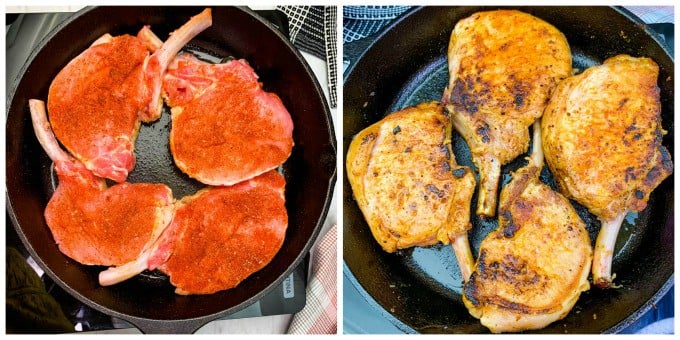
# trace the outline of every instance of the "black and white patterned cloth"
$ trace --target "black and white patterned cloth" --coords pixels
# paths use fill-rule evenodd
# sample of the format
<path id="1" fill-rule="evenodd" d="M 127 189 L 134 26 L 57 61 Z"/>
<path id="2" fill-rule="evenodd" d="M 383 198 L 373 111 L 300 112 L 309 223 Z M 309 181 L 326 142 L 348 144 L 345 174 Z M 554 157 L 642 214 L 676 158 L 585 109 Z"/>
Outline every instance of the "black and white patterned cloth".
<path id="1" fill-rule="evenodd" d="M 343 43 L 347 44 L 375 34 L 411 8 L 413 6 L 343 6 Z M 647 24 L 656 23 L 674 23 L 674 11 L 672 6 L 625 6 L 625 8 L 637 16 Z M 343 61 L 343 72 L 346 71 L 350 61 L 345 58 Z M 673 50 L 673 41 L 667 43 Z"/>
<path id="2" fill-rule="evenodd" d="M 301 50 L 311 54 L 326 61 L 330 103 L 331 107 L 335 108 L 337 103 L 337 33 L 336 29 L 337 25 L 337 6 L 277 6 L 276 8 L 287 15 L 289 22 L 290 39 L 293 44 Z"/>
<path id="3" fill-rule="evenodd" d="M 412 6 L 343 6 L 343 42 L 346 43 L 361 39 L 377 32 Z"/>

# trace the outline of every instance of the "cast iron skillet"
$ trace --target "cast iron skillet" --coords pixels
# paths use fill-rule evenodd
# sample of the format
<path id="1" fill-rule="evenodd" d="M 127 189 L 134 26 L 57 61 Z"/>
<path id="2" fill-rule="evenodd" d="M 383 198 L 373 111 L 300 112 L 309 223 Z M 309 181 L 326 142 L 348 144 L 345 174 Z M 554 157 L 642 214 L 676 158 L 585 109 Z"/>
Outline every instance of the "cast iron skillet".
<path id="1" fill-rule="evenodd" d="M 72 59 L 103 34 L 134 34 L 147 23 L 162 39 L 204 8 L 195 7 L 104 7 L 86 9 L 75 14 L 47 36 L 31 55 L 9 93 L 7 120 L 7 181 L 8 209 L 13 223 L 26 248 L 50 277 L 68 292 L 86 304 L 102 312 L 130 322 L 145 332 L 192 332 L 208 322 L 235 312 L 253 303 L 277 286 L 303 259 L 319 232 L 328 210 L 336 174 L 336 149 L 330 113 L 324 96 L 310 69 L 299 53 L 279 31 L 248 9 L 229 7 L 213 8 L 213 25 L 194 39 L 187 48 L 209 59 L 219 59 L 227 57 L 244 58 L 253 66 L 266 90 L 277 93 L 291 114 L 294 125 L 293 137 L 295 145 L 291 156 L 281 168 L 286 180 L 286 205 L 289 216 L 289 225 L 283 246 L 272 262 L 233 289 L 206 296 L 178 296 L 163 274 L 145 273 L 118 285 L 102 288 L 97 281 L 97 275 L 104 268 L 80 265 L 59 252 L 43 217 L 44 208 L 53 191 L 56 179 L 53 175 L 51 163 L 37 141 L 32 130 L 27 101 L 31 98 L 46 99 L 51 79 Z M 136 144 L 137 166 L 128 178 L 128 182 L 159 182 L 169 184 L 176 199 L 193 193 L 203 185 L 182 174 L 174 165 L 168 148 L 169 114 L 167 108 L 162 120 L 142 127 Z"/>
<path id="2" fill-rule="evenodd" d="M 372 236 L 354 199 L 345 172 L 344 179 L 343 224 L 345 274 L 367 301 L 402 331 L 410 333 L 487 333 L 487 329 L 468 313 L 461 300 L 462 281 L 456 261 L 450 246 L 417 247 L 390 254 L 383 252 Z M 412 10 L 381 32 L 375 40 L 353 49 L 366 51 L 358 59 L 352 60 L 344 84 L 343 146 L 345 153 L 354 135 L 391 112 L 424 101 L 439 100 L 448 81 L 446 52 L 451 31 L 457 21 L 478 11 L 493 9 L 489 7 L 450 8 L 426 7 Z M 673 285 L 674 234 L 673 227 L 673 175 L 653 192 L 646 210 L 638 214 L 629 214 L 619 236 L 613 266 L 620 289 L 601 290 L 596 288 L 584 293 L 566 318 L 536 332 L 541 333 L 614 333 L 623 329 L 652 307 Z M 663 127 L 668 131 L 662 142 L 672 153 L 674 133 L 673 106 L 673 60 L 657 36 L 629 12 L 619 8 L 599 7 L 525 7 L 520 9 L 552 23 L 565 34 L 572 50 L 574 67 L 581 69 L 601 63 L 605 58 L 621 53 L 652 57 L 660 66 L 659 86 L 661 90 Z M 480 241 L 498 225 L 496 219 L 484 220 L 475 216 L 476 192 L 471 206 L 473 227 L 469 236 L 474 255 L 478 254 Z M 467 144 L 455 131 L 452 137 L 454 152 L 458 162 L 473 168 Z M 599 229 L 599 222 L 581 206 L 572 202 L 586 223 L 593 243 Z M 502 168 L 502 186 L 509 181 L 511 172 L 526 164 L 523 155 Z M 545 166 L 541 179 L 554 188 L 553 177 Z"/>

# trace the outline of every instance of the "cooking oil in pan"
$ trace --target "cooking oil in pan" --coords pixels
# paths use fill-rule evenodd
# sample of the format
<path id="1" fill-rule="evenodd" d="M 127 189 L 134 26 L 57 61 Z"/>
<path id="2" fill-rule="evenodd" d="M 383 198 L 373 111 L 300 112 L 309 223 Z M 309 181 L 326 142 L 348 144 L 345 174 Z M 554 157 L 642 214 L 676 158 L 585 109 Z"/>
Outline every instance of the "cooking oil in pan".
<path id="1" fill-rule="evenodd" d="M 614 254 L 613 271 L 616 272 L 617 265 L 627 262 L 630 257 L 634 254 L 641 243 L 646 231 L 648 224 L 648 219 L 649 215 L 645 209 L 642 213 L 633 212 L 629 212 L 626 216 L 619 231 L 615 248 Z"/>
<path id="2" fill-rule="evenodd" d="M 463 281 L 456 258 L 450 245 L 439 244 L 434 246 L 426 247 L 414 247 L 412 250 L 404 251 L 404 257 L 405 265 L 414 276 L 425 286 L 445 296 L 453 298 L 462 294 Z"/>

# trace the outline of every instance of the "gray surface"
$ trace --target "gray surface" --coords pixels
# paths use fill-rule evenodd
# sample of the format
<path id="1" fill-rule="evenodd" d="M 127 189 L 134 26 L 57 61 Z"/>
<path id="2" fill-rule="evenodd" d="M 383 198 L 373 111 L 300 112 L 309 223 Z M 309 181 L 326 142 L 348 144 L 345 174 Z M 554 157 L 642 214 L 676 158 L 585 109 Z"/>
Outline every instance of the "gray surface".
<path id="1" fill-rule="evenodd" d="M 7 68 L 6 81 L 6 88 L 9 94 L 12 85 L 15 81 L 22 67 L 32 51 L 20 47 L 23 46 L 35 46 L 50 32 L 44 30 L 44 27 L 54 27 L 73 13 L 57 13 L 49 15 L 38 14 L 34 15 L 20 15 L 13 23 L 7 22 L 10 26 L 6 26 L 6 65 L 22 65 L 18 67 Z"/>

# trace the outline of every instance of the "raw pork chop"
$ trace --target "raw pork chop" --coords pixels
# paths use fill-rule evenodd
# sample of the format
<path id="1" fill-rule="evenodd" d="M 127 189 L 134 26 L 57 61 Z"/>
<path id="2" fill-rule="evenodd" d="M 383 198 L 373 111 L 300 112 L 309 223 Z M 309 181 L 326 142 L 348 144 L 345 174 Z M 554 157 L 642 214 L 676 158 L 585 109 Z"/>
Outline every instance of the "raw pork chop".
<path id="1" fill-rule="evenodd" d="M 195 16 L 179 29 L 171 34 L 170 38 L 154 53 L 150 55 L 143 34 L 138 37 L 123 35 L 115 37 L 107 34 L 98 39 L 86 50 L 67 64 L 54 79 L 49 89 L 48 104 L 50 119 L 54 133 L 67 150 L 97 176 L 123 182 L 135 164 L 133 149 L 141 121 L 149 122 L 160 118 L 162 106 L 160 94 L 163 75 L 168 64 L 181 48 L 196 35 L 211 25 L 211 10 L 207 9 L 200 14 Z"/>
<path id="2" fill-rule="evenodd" d="M 257 75 L 245 60 L 234 60 L 221 64 L 211 64 L 200 60 L 187 52 L 177 57 L 169 67 L 163 83 L 163 90 L 166 101 L 172 108 L 172 126 L 170 134 L 170 147 L 176 164 L 183 172 L 204 183 L 212 185 L 231 185 L 254 177 L 277 167 L 290 156 L 293 145 L 292 131 L 293 125 L 290 115 L 277 95 L 263 90 Z"/>
<path id="3" fill-rule="evenodd" d="M 157 243 L 133 262 L 100 273 L 99 282 L 103 285 L 113 285 L 148 269 L 152 270 L 157 268 L 168 275 L 178 294 L 208 294 L 235 287 L 243 280 L 269 263 L 281 247 L 284 239 L 288 221 L 284 195 L 285 179 L 274 170 L 232 186 L 208 187 L 177 202 L 175 215 L 172 221 Z"/>
<path id="4" fill-rule="evenodd" d="M 60 148 L 52 132 L 46 116 L 44 102 L 37 100 L 29 100 L 34 129 L 38 140 L 54 163 L 59 183 L 45 210 L 45 219 L 61 252 L 82 264 L 93 265 L 118 265 L 131 261 L 156 241 L 165 227 L 170 223 L 173 213 L 173 200 L 171 191 L 167 186 L 160 184 L 137 184 L 123 183 L 107 188 L 104 179 L 95 176 L 80 163 Z"/>

